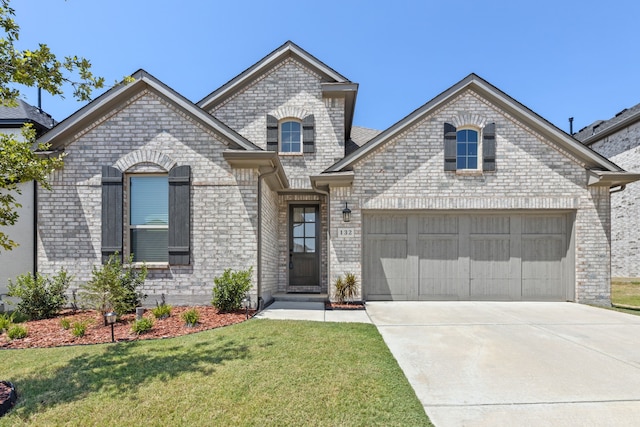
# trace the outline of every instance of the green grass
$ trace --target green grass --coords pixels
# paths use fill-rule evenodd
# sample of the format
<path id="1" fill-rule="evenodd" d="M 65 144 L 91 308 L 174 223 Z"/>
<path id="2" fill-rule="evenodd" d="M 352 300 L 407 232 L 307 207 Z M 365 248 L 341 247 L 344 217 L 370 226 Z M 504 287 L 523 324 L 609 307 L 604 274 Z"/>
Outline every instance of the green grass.
<path id="1" fill-rule="evenodd" d="M 12 381 L 18 389 L 19 399 L 15 408 L 0 420 L 0 426 L 33 425 L 67 425 L 71 426 L 102 425 L 261 425 L 354 425 L 415 426 L 431 425 L 418 399 L 374 326 L 363 324 L 329 323 L 291 321 L 253 320 L 238 325 L 172 339 L 62 348 L 1 351 L 0 379 Z"/>
<path id="2" fill-rule="evenodd" d="M 611 298 L 613 304 L 618 304 L 630 306 L 640 307 L 640 281 L 628 281 L 616 280 L 612 281 Z"/>

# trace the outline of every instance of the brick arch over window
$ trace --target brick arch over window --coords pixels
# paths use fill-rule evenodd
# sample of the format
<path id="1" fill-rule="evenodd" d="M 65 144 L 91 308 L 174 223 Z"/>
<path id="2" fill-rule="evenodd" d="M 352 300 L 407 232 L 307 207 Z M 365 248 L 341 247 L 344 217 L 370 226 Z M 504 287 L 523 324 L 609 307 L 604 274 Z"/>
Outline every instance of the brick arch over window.
<path id="1" fill-rule="evenodd" d="M 479 129 L 483 129 L 486 125 L 488 123 L 488 119 L 484 117 L 477 114 L 463 113 L 456 116 L 451 119 L 450 123 L 457 128 L 468 127 L 473 127 Z"/>
<path id="2" fill-rule="evenodd" d="M 121 171 L 125 172 L 140 164 L 153 164 L 158 166 L 166 172 L 172 169 L 177 163 L 176 161 L 169 156 L 159 151 L 142 149 L 144 150 L 139 150 L 129 153 L 118 160 L 114 166 Z"/>
<path id="3" fill-rule="evenodd" d="M 301 108 L 287 106 L 283 106 L 274 111 L 272 115 L 279 121 L 280 121 L 286 118 L 294 118 L 303 121 L 305 117 L 309 116 L 311 114 L 305 110 Z"/>

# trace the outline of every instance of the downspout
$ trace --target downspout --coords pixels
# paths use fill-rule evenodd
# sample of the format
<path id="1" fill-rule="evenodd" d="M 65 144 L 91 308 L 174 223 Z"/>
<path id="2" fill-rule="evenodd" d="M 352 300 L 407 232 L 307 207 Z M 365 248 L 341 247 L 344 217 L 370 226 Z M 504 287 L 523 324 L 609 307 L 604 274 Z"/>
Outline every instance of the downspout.
<path id="1" fill-rule="evenodd" d="M 327 212 L 327 234 L 326 238 L 327 242 L 326 248 L 327 260 L 327 291 L 328 297 L 330 300 L 330 285 L 331 257 L 330 253 L 331 241 L 331 206 L 329 190 L 329 186 L 327 186 L 327 190 L 322 190 L 317 187 L 315 182 L 311 180 L 312 187 L 315 192 L 322 194 L 326 196 Z"/>
<path id="2" fill-rule="evenodd" d="M 621 185 L 614 187 L 610 188 L 610 194 L 616 193 L 625 190 L 626 186 L 627 185 Z"/>
<path id="3" fill-rule="evenodd" d="M 257 295 L 258 299 L 256 303 L 256 308 L 257 312 L 261 311 L 264 301 L 261 296 L 262 280 L 262 185 L 264 179 L 276 173 L 278 169 L 274 167 L 271 171 L 259 174 L 258 181 L 258 190 L 257 207 L 258 211 L 257 218 L 258 223 L 257 226 Z"/>
<path id="4" fill-rule="evenodd" d="M 38 188 L 37 181 L 34 180 L 33 183 L 33 256 L 32 260 L 33 264 L 33 273 L 34 277 L 38 270 L 38 259 L 37 255 L 38 233 Z"/>

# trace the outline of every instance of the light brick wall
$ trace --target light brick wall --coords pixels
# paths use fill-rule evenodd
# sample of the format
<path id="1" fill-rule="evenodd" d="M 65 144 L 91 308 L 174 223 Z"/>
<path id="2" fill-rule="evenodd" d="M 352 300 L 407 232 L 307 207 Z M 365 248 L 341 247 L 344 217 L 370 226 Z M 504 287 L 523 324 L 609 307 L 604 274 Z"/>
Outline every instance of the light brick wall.
<path id="1" fill-rule="evenodd" d="M 321 87 L 321 77 L 293 59 L 288 59 L 263 75 L 249 86 L 220 105 L 214 107 L 210 113 L 260 147 L 266 150 L 266 115 L 284 116 L 289 115 L 296 116 L 304 114 L 313 114 L 315 118 L 315 153 L 281 155 L 280 159 L 293 189 L 311 189 L 309 176 L 322 172 L 329 166 L 344 157 L 344 98 L 323 98 Z"/>
<path id="2" fill-rule="evenodd" d="M 277 193 L 269 189 L 268 185 L 263 182 L 262 187 L 262 229 L 261 270 L 262 268 L 261 294 L 266 302 L 277 292 L 280 284 L 284 282 L 280 275 L 279 262 L 280 254 L 278 234 L 280 225 L 279 220 L 279 198 Z"/>
<path id="3" fill-rule="evenodd" d="M 611 268 L 613 277 L 640 277 L 640 182 L 628 184 L 625 190 L 611 195 L 611 241 Z M 608 158 L 617 165 L 630 172 L 640 173 L 640 121 L 593 144 L 591 148 Z"/>
<path id="4" fill-rule="evenodd" d="M 330 281 L 346 271 L 353 271 L 361 275 L 362 210 L 400 209 L 441 210 L 500 210 L 523 209 L 576 211 L 576 297 L 579 302 L 610 304 L 608 223 L 609 219 L 608 189 L 587 189 L 585 168 L 577 162 L 569 159 L 539 135 L 468 90 L 367 157 L 354 165 L 355 177 L 352 188 L 332 189 L 331 232 L 332 236 Z M 472 176 L 443 171 L 443 122 L 454 122 L 461 116 L 478 117 L 486 123 L 495 122 L 497 131 L 497 150 L 496 171 Z M 352 219 L 348 226 L 358 233 L 352 238 L 338 238 L 338 228 L 345 226 L 341 219 L 341 210 L 346 200 L 352 212 Z"/>
<path id="5" fill-rule="evenodd" d="M 166 164 L 190 165 L 192 175 L 191 198 L 191 265 L 150 270 L 144 290 L 150 296 L 145 303 L 153 304 L 160 294 L 166 294 L 168 302 L 174 304 L 210 303 L 214 279 L 226 268 L 241 269 L 253 267 L 255 285 L 257 265 L 257 172 L 249 169 L 233 170 L 222 157 L 225 146 L 218 137 L 153 93 L 145 91 L 126 105 L 97 121 L 84 131 L 75 136 L 67 148 L 64 169 L 54 174 L 52 181 L 53 192 L 41 191 L 39 199 L 38 255 L 40 272 L 52 273 L 63 266 L 75 276 L 74 288 L 90 279 L 92 267 L 100 265 L 101 247 L 101 166 L 131 165 L 131 153 L 139 152 L 144 164 L 134 164 L 129 170 L 141 171 L 151 167 L 156 170 Z M 150 155 L 142 152 L 162 154 L 156 160 L 161 164 L 149 164 Z"/>

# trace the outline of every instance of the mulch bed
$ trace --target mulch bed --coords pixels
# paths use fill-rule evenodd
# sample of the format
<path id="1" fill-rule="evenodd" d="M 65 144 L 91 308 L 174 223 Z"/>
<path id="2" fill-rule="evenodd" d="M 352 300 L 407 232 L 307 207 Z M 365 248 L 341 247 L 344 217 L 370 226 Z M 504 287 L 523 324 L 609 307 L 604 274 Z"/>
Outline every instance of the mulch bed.
<path id="1" fill-rule="evenodd" d="M 365 305 L 363 302 L 359 302 L 341 303 L 327 301 L 325 304 L 325 309 L 328 310 L 365 310 Z"/>
<path id="2" fill-rule="evenodd" d="M 4 381 L 0 381 L 0 417 L 10 410 L 14 405 L 17 399 L 17 395 L 14 387 L 10 382 Z"/>
<path id="3" fill-rule="evenodd" d="M 28 329 L 28 337 L 21 339 L 10 340 L 7 336 L 6 332 L 0 335 L 0 349 L 17 349 L 51 347 L 104 343 L 111 343 L 111 326 L 105 326 L 102 314 L 92 310 L 66 310 L 55 318 L 21 323 Z M 134 334 L 131 330 L 131 326 L 135 318 L 135 313 L 122 316 L 114 326 L 115 341 L 125 341 L 166 338 L 184 335 L 238 323 L 246 320 L 246 312 L 221 313 L 213 306 L 197 306 L 196 309 L 200 315 L 199 323 L 193 327 L 187 327 L 181 317 L 182 312 L 194 307 L 173 307 L 170 317 L 163 319 L 154 319 L 153 328 L 148 332 L 141 335 Z M 64 318 L 68 319 L 72 325 L 76 322 L 86 320 L 90 322 L 83 337 L 73 337 L 71 329 L 64 330 L 60 320 Z M 151 311 L 146 309 L 144 317 L 154 318 Z M 249 311 L 250 316 L 255 312 Z"/>

